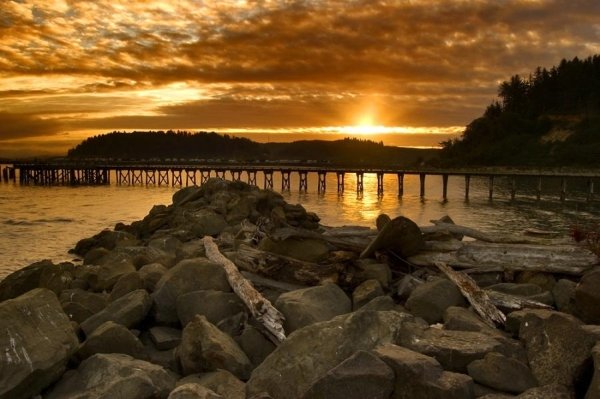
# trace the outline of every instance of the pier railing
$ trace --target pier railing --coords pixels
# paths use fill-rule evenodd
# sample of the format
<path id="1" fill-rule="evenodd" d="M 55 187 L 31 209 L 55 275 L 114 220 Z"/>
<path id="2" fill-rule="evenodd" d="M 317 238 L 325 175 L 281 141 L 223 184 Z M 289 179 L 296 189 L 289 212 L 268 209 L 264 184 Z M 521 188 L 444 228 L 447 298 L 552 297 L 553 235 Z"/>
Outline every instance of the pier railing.
<path id="1" fill-rule="evenodd" d="M 494 197 L 495 182 L 496 178 L 507 178 L 509 182 L 510 198 L 515 199 L 517 188 L 517 179 L 527 178 L 536 181 L 535 191 L 537 199 L 541 199 L 543 182 L 549 178 L 560 179 L 560 187 L 559 198 L 564 201 L 567 195 L 568 181 L 574 179 L 585 179 L 587 183 L 586 197 L 591 202 L 594 198 L 595 182 L 600 180 L 600 171 L 563 171 L 541 170 L 493 169 L 421 169 L 366 167 L 343 167 L 328 165 L 310 165 L 284 162 L 259 164 L 225 163 L 210 164 L 206 163 L 112 163 L 87 161 L 83 162 L 18 162 L 2 167 L 2 180 L 25 184 L 48 185 L 109 185 L 113 176 L 117 185 L 179 186 L 200 185 L 212 177 L 245 182 L 268 189 L 275 189 L 273 175 L 280 174 L 281 191 L 291 191 L 291 174 L 298 174 L 298 190 L 305 193 L 308 189 L 308 174 L 317 175 L 317 191 L 321 193 L 326 190 L 327 174 L 336 175 L 337 185 L 336 189 L 340 193 L 345 190 L 345 175 L 353 173 L 356 177 L 356 193 L 364 192 L 364 174 L 374 174 L 377 178 L 377 195 L 383 194 L 385 177 L 396 176 L 399 197 L 404 195 L 404 177 L 410 175 L 419 176 L 419 196 L 425 197 L 426 180 L 428 176 L 441 176 L 443 199 L 447 199 L 449 176 L 460 176 L 464 178 L 465 199 L 469 198 L 472 177 L 487 178 L 488 194 L 490 200 Z M 257 174 L 262 174 L 262 182 L 258 181 Z"/>

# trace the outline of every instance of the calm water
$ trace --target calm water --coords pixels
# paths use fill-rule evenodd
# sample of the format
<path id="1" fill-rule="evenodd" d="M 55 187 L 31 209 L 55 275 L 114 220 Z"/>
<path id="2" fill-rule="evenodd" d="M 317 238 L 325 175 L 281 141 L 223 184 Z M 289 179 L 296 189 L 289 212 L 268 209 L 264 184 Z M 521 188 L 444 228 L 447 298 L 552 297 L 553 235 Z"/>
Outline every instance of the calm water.
<path id="1" fill-rule="evenodd" d="M 470 200 L 464 201 L 464 178 L 450 176 L 447 201 L 443 202 L 441 177 L 427 176 L 425 199 L 419 197 L 418 176 L 405 176 L 405 191 L 402 199 L 397 196 L 398 188 L 396 176 L 385 175 L 383 197 L 376 194 L 376 175 L 365 174 L 363 196 L 357 196 L 355 175 L 346 174 L 344 194 L 338 196 L 335 174 L 327 174 L 327 191 L 323 194 L 317 194 L 317 175 L 309 174 L 308 193 L 298 193 L 298 176 L 292 173 L 291 192 L 283 194 L 287 201 L 304 205 L 307 210 L 316 212 L 325 226 L 356 225 L 374 226 L 374 220 L 382 212 L 393 216 L 404 215 L 423 225 L 446 214 L 451 216 L 456 223 L 490 232 L 518 234 L 529 228 L 557 231 L 566 235 L 572 225 L 600 221 L 600 202 L 585 203 L 585 182 L 569 182 L 569 192 L 565 204 L 558 201 L 559 181 L 545 180 L 542 201 L 535 201 L 534 181 L 518 180 L 516 201 L 510 202 L 508 182 L 496 178 L 494 200 L 488 202 L 487 179 L 472 178 Z M 74 259 L 67 252 L 79 239 L 93 235 L 105 228 L 111 228 L 118 222 L 128 223 L 143 218 L 154 204 L 170 204 L 172 195 L 178 188 L 166 187 L 135 187 L 121 186 L 85 187 L 56 187 L 22 186 L 12 183 L 0 182 L 0 279 L 10 272 L 42 259 L 50 259 L 56 262 Z M 277 191 L 281 186 L 280 175 L 274 174 L 274 186 Z M 262 187 L 263 179 L 260 173 L 257 177 L 258 184 Z"/>

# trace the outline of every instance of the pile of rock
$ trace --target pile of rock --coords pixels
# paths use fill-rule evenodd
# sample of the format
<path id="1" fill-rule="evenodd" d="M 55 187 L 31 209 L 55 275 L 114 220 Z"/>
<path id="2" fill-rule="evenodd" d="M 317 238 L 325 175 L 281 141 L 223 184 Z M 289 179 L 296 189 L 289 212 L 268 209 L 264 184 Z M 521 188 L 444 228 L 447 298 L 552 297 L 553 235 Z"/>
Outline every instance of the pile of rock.
<path id="1" fill-rule="evenodd" d="M 473 311 L 457 286 L 433 268 L 414 268 L 400 260 L 427 250 L 431 241 L 408 218 L 380 219 L 377 230 L 354 228 L 327 229 L 318 224 L 318 217 L 298 205 L 287 204 L 280 195 L 239 183 L 213 179 L 199 188 L 185 188 L 174 195 L 172 206 L 155 206 L 144 220 L 79 241 L 74 251 L 83 257 L 83 264 L 37 262 L 9 276 L 0 285 L 0 398 L 174 398 L 272 398 L 276 399 L 357 398 L 600 398 L 600 271 L 590 267 L 582 279 L 556 274 L 491 272 L 472 275 L 485 290 L 528 299 L 533 304 L 546 304 L 548 308 L 508 311 L 505 327 L 493 328 Z M 206 259 L 202 236 L 218 236 L 219 247 L 285 317 L 286 339 L 279 344 L 250 314 L 242 301 L 233 293 L 223 267 Z M 438 240 L 462 238 L 451 234 L 435 234 Z"/>

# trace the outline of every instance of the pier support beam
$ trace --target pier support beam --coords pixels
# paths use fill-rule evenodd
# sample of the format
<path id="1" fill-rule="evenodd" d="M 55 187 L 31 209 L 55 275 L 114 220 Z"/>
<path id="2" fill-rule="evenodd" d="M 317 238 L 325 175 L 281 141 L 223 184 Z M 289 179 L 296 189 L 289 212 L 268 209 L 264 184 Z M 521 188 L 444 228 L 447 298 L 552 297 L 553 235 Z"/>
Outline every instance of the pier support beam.
<path id="1" fill-rule="evenodd" d="M 320 193 L 324 193 L 326 189 L 326 171 L 318 171 L 318 192 Z"/>
<path id="2" fill-rule="evenodd" d="M 255 171 L 248 170 L 246 171 L 247 175 L 247 181 L 249 185 L 255 186 L 257 185 L 256 178 L 257 172 Z"/>
<path id="3" fill-rule="evenodd" d="M 186 178 L 186 186 L 190 186 L 190 181 L 194 187 L 195 186 L 197 185 L 196 176 L 196 170 L 194 169 L 187 169 L 185 170 Z"/>
<path id="4" fill-rule="evenodd" d="M 344 184 L 345 172 L 338 172 L 340 171 L 336 172 L 337 182 L 337 190 L 338 194 L 340 194 L 344 192 Z"/>
<path id="5" fill-rule="evenodd" d="M 173 169 L 172 172 L 172 186 L 177 186 L 181 187 L 183 185 L 182 176 L 182 170 L 180 169 Z"/>
<path id="6" fill-rule="evenodd" d="M 200 170 L 201 185 L 204 184 L 210 179 L 211 175 L 211 170 Z"/>
<path id="7" fill-rule="evenodd" d="M 425 186 L 426 174 L 424 173 L 420 173 L 419 178 L 420 176 L 420 198 L 425 197 Z"/>
<path id="8" fill-rule="evenodd" d="M 226 180 L 226 170 L 222 169 L 215 169 L 215 173 L 217 178 L 219 178 L 223 180 Z"/>
<path id="9" fill-rule="evenodd" d="M 357 184 L 356 190 L 358 194 L 362 194 L 364 191 L 364 173 L 362 172 L 356 172 L 356 186 Z"/>
<path id="10" fill-rule="evenodd" d="M 464 176 L 465 180 L 465 200 L 469 201 L 470 188 L 470 184 L 471 176 L 467 174 L 467 175 Z"/>
<path id="11" fill-rule="evenodd" d="M 404 193 L 404 173 L 399 173 L 397 174 L 398 184 L 398 197 L 401 198 L 403 197 Z"/>
<path id="12" fill-rule="evenodd" d="M 153 170 L 147 170 L 146 173 L 146 182 L 145 180 L 146 185 L 156 185 L 156 170 L 152 169 Z"/>
<path id="13" fill-rule="evenodd" d="M 489 194 L 489 200 L 491 200 L 493 199 L 494 185 L 494 176 L 489 176 L 489 182 L 488 186 Z"/>
<path id="14" fill-rule="evenodd" d="M 536 197 L 537 201 L 540 201 L 541 197 L 542 187 L 542 178 L 540 175 L 537 180 L 536 193 Z"/>
<path id="15" fill-rule="evenodd" d="M 231 170 L 230 173 L 231 173 L 232 181 L 241 181 L 241 170 Z"/>
<path id="16" fill-rule="evenodd" d="M 384 177 L 384 173 L 382 172 L 377 172 L 377 194 L 378 196 L 382 196 L 384 191 L 383 181 Z"/>
<path id="17" fill-rule="evenodd" d="M 448 181 L 448 174 L 443 174 L 442 177 L 442 186 L 443 184 L 442 191 L 442 196 L 444 201 L 447 201 L 447 197 Z"/>
<path id="18" fill-rule="evenodd" d="M 307 177 L 308 173 L 305 171 L 299 171 L 299 191 L 302 192 L 307 192 Z"/>
<path id="19" fill-rule="evenodd" d="M 169 171 L 167 170 L 158 170 L 158 185 L 164 184 L 168 186 L 169 184 Z"/>
<path id="20" fill-rule="evenodd" d="M 514 201 L 516 196 L 516 179 L 515 177 L 511 177 L 511 189 L 510 193 L 511 197 L 511 201 Z"/>
<path id="21" fill-rule="evenodd" d="M 273 189 L 273 171 L 271 170 L 265 170 L 263 171 L 264 175 L 264 189 Z"/>
<path id="22" fill-rule="evenodd" d="M 281 170 L 282 179 L 281 184 L 281 191 L 283 192 L 292 190 L 291 189 L 290 179 L 291 171 L 289 170 Z"/>
<path id="23" fill-rule="evenodd" d="M 132 185 L 136 185 L 137 184 L 142 185 L 143 183 L 142 174 L 142 170 L 132 170 Z"/>
<path id="24" fill-rule="evenodd" d="M 560 201 L 563 202 L 566 200 L 567 183 L 567 179 L 563 177 L 561 181 L 561 188 L 560 197 Z"/>

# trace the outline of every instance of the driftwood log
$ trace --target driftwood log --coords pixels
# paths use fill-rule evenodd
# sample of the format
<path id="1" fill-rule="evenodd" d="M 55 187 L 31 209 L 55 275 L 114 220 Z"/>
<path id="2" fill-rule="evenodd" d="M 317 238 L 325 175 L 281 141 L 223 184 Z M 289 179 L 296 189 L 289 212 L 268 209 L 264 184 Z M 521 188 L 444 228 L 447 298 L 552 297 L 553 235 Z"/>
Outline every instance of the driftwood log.
<path id="1" fill-rule="evenodd" d="M 543 303 L 525 298 L 508 294 L 490 290 L 485 290 L 493 304 L 498 307 L 509 310 L 518 310 L 526 308 L 548 309 L 552 309 L 552 307 Z"/>
<path id="2" fill-rule="evenodd" d="M 360 252 L 366 248 L 370 241 L 370 238 L 359 235 L 345 235 L 323 234 L 315 231 L 292 227 L 282 227 L 269 234 L 270 238 L 275 241 L 280 241 L 292 238 L 305 238 L 318 239 L 328 243 L 339 249 Z"/>
<path id="3" fill-rule="evenodd" d="M 489 297 L 487 292 L 481 289 L 471 277 L 463 273 L 455 271 L 442 262 L 436 262 L 435 266 L 448 277 L 451 281 L 455 283 L 463 295 L 473 307 L 475 311 L 479 314 L 485 323 L 494 328 L 505 324 L 506 320 L 505 316 L 492 302 Z"/>
<path id="4" fill-rule="evenodd" d="M 250 311 L 253 317 L 263 325 L 267 330 L 278 342 L 282 342 L 286 338 L 283 326 L 284 316 L 265 298 L 258 292 L 246 278 L 244 278 L 234 263 L 228 259 L 219 251 L 218 247 L 210 236 L 203 237 L 203 243 L 205 247 L 207 258 L 223 267 L 226 273 L 228 281 L 236 295 L 243 301 Z"/>

